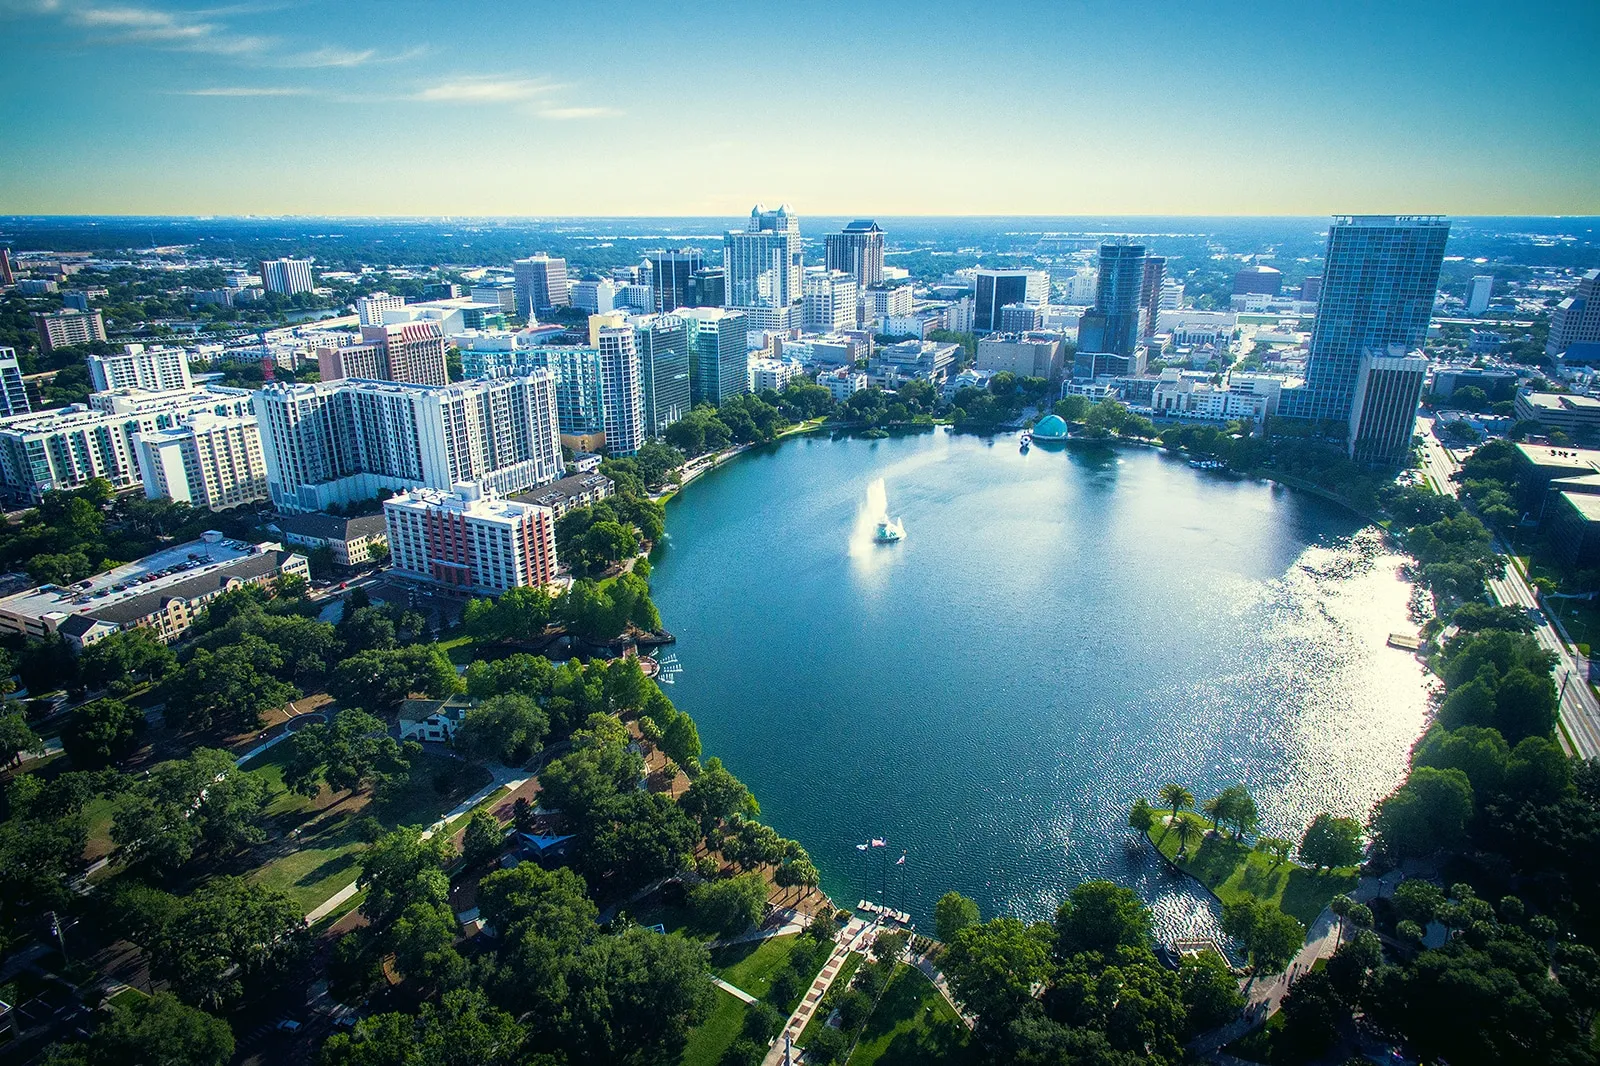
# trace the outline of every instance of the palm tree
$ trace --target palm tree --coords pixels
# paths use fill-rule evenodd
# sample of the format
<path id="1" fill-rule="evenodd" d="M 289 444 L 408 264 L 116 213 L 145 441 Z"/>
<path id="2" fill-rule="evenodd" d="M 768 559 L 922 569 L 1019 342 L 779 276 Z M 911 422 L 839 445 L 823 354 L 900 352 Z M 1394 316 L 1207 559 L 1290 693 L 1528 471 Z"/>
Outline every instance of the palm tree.
<path id="1" fill-rule="evenodd" d="M 1220 819 L 1229 816 L 1229 808 L 1228 795 L 1226 791 L 1204 802 L 1202 809 L 1203 813 L 1211 820 L 1214 832 L 1220 833 Z"/>
<path id="2" fill-rule="evenodd" d="M 1179 784 L 1169 784 L 1162 787 L 1160 794 L 1163 801 L 1172 811 L 1171 820 L 1175 822 L 1179 810 L 1193 807 L 1194 797 L 1190 790 Z"/>
<path id="3" fill-rule="evenodd" d="M 1176 858 L 1180 860 L 1184 859 L 1188 843 L 1192 840 L 1195 830 L 1194 822 L 1186 818 L 1176 821 L 1175 828 L 1178 838 L 1179 846 Z"/>

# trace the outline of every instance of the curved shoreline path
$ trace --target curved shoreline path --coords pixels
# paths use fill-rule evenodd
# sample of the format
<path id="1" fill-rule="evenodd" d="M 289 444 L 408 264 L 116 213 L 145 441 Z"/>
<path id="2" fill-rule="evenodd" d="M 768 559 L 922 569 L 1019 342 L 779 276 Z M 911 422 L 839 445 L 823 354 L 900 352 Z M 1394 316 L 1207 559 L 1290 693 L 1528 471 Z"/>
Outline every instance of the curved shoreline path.
<path id="1" fill-rule="evenodd" d="M 1414 656 L 1384 646 L 1389 633 L 1413 628 L 1401 559 L 1368 524 L 1336 504 L 1276 485 L 1197 469 L 1158 450 L 1087 446 L 1019 452 L 1012 437 L 980 438 L 941 429 L 874 440 L 810 434 L 744 453 L 669 502 L 668 531 L 653 560 L 654 599 L 678 638 L 673 700 L 696 719 L 706 755 L 719 755 L 762 802 L 762 819 L 809 849 L 833 898 L 881 900 L 925 923 L 938 896 L 952 888 L 977 900 L 984 913 L 1046 917 L 1079 880 L 1102 875 L 1137 886 L 1154 907 L 1164 938 L 1215 933 L 1212 901 L 1125 844 L 1127 804 L 1176 779 L 1204 795 L 1243 781 L 1258 799 L 1266 833 L 1296 837 L 1322 809 L 1358 817 L 1400 781 L 1427 714 L 1426 679 Z M 889 513 L 904 519 L 906 539 L 893 545 L 852 544 L 870 484 L 883 478 Z M 889 840 L 888 849 L 856 850 L 869 836 Z"/>

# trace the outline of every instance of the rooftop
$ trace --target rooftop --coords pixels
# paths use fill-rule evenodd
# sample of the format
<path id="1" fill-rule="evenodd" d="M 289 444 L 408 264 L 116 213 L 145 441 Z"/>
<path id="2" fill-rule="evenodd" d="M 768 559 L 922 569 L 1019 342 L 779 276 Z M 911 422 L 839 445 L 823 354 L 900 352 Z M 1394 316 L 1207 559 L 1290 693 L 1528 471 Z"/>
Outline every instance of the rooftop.
<path id="1" fill-rule="evenodd" d="M 1560 497 L 1571 505 L 1585 522 L 1600 522 L 1600 495 L 1574 492 L 1561 492 Z"/>
<path id="2" fill-rule="evenodd" d="M 281 514 L 273 522 L 282 533 L 317 539 L 346 541 L 363 536 L 382 535 L 387 527 L 382 513 L 352 517 L 341 517 L 318 512 L 299 514 Z"/>
<path id="3" fill-rule="evenodd" d="M 1533 465 L 1544 467 L 1553 466 L 1570 468 L 1576 470 L 1585 469 L 1600 470 L 1600 450 L 1560 446 L 1542 445 L 1521 442 L 1514 444 L 1517 451 Z"/>
<path id="4" fill-rule="evenodd" d="M 176 545 L 68 587 L 47 584 L 0 599 L 0 609 L 22 616 L 63 618 L 76 612 L 105 616 L 105 609 L 156 593 L 166 595 L 198 578 L 208 578 L 242 559 L 270 554 L 277 544 L 252 545 L 225 539 L 221 533 L 210 530 L 199 540 Z"/>

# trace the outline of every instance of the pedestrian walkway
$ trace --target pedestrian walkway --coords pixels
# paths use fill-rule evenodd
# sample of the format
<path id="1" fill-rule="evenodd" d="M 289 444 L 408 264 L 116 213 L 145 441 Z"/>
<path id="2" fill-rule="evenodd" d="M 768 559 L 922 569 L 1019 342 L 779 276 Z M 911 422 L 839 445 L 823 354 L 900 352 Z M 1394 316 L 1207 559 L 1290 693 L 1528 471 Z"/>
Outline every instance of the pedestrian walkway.
<path id="1" fill-rule="evenodd" d="M 852 918 L 842 931 L 830 956 L 786 1024 L 773 1046 L 763 1061 L 763 1066 L 793 1066 L 798 1060 L 799 1049 L 793 1049 L 794 1056 L 790 1057 L 792 1041 L 797 1040 L 818 1009 L 822 1000 L 840 971 L 846 958 L 851 951 L 865 951 L 869 949 L 878 929 L 877 925 L 869 925 L 858 918 Z"/>
<path id="2" fill-rule="evenodd" d="M 506 787 L 513 792 L 532 778 L 522 768 L 509 768 L 502 767 L 494 769 L 490 783 L 444 814 L 420 835 L 425 840 L 447 827 L 449 823 L 465 815 L 502 787 Z M 310 925 L 331 913 L 355 895 L 359 890 L 358 882 L 351 882 L 324 902 L 306 914 L 306 923 Z"/>
<path id="3" fill-rule="evenodd" d="M 718 977 L 711 977 L 713 985 L 732 995 L 748 1005 L 753 1005 L 758 1001 L 755 997 Z"/>

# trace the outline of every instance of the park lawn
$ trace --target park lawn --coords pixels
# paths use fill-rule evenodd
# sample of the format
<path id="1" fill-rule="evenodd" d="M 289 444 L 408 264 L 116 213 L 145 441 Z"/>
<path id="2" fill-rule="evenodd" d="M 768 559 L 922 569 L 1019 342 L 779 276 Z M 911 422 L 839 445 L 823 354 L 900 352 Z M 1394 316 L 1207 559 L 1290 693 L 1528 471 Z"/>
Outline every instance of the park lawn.
<path id="1" fill-rule="evenodd" d="M 84 806 L 83 812 L 87 819 L 87 837 L 85 851 L 85 859 L 91 862 L 108 855 L 114 850 L 114 844 L 109 834 L 115 807 L 115 798 L 107 796 L 97 796 Z"/>
<path id="2" fill-rule="evenodd" d="M 368 795 L 336 796 L 324 789 L 315 800 L 286 791 L 282 784 L 282 766 L 288 755 L 282 744 L 252 761 L 249 768 L 275 787 L 267 810 L 283 827 L 298 822 L 290 831 L 299 845 L 294 850 L 270 860 L 253 872 L 252 879 L 286 893 L 309 912 L 357 878 L 360 852 L 370 843 L 357 823 L 369 814 L 386 830 L 408 825 L 430 826 L 444 812 L 488 782 L 488 771 L 426 751 L 417 761 L 405 786 L 381 800 Z M 451 787 L 443 795 L 434 788 L 434 776 L 442 772 L 452 774 Z"/>
<path id="3" fill-rule="evenodd" d="M 1352 891 L 1358 882 L 1357 867 L 1345 867 L 1319 872 L 1290 861 L 1278 862 L 1273 856 L 1256 851 L 1221 834 L 1206 834 L 1181 861 L 1177 860 L 1178 836 L 1158 821 L 1148 832 L 1151 842 L 1174 864 L 1200 881 L 1225 904 L 1247 898 L 1259 899 L 1276 905 L 1308 927 L 1336 895 Z M 1179 816 L 1193 824 L 1198 832 L 1204 832 L 1209 826 L 1198 814 L 1186 813 Z"/>
<path id="4" fill-rule="evenodd" d="M 138 988 L 128 986 L 119 991 L 107 1000 L 108 1005 L 114 1008 L 124 1008 L 146 998 L 146 994 Z"/>
<path id="5" fill-rule="evenodd" d="M 1225 1053 L 1251 1062 L 1270 1063 L 1275 1062 L 1275 1048 L 1281 1041 L 1281 1034 L 1286 1024 L 1286 1015 L 1281 1011 L 1277 1011 L 1270 1016 L 1262 1026 L 1243 1035 L 1224 1047 Z"/>
<path id="6" fill-rule="evenodd" d="M 848 1066 L 928 1066 L 941 1063 L 967 1063 L 973 1058 L 970 1032 L 930 980 L 914 966 L 900 964 L 864 1026 L 855 1048 L 848 1061 Z"/>
<path id="7" fill-rule="evenodd" d="M 713 1010 L 708 1019 L 690 1033 L 682 1059 L 683 1066 L 718 1066 L 728 1048 L 740 1037 L 749 1007 L 743 1002 L 720 988 L 713 988 L 716 999 Z"/>
<path id="8" fill-rule="evenodd" d="M 467 666 L 475 659 L 475 639 L 470 635 L 464 632 L 438 642 L 438 646 L 445 651 L 452 663 L 458 666 Z"/>

